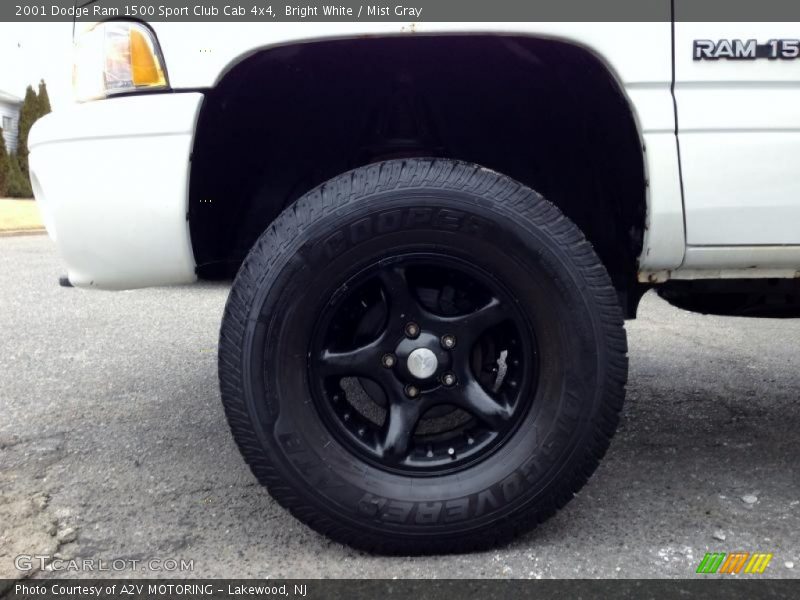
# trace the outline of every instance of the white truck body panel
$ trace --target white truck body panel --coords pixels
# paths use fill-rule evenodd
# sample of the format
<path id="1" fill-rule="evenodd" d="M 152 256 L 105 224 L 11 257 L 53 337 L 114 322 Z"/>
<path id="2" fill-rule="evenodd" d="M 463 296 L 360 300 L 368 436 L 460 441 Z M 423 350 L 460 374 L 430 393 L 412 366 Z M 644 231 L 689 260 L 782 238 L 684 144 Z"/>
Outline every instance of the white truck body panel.
<path id="1" fill-rule="evenodd" d="M 195 280 L 195 265 L 189 238 L 187 207 L 190 156 L 196 119 L 203 96 L 199 93 L 146 95 L 78 105 L 47 116 L 36 123 L 29 138 L 31 176 L 35 194 L 49 234 L 54 239 L 67 266 L 69 280 L 74 286 L 122 289 L 168 284 L 190 283 Z"/>
<path id="2" fill-rule="evenodd" d="M 279 23 L 150 23 L 159 40 L 173 90 L 200 90 L 215 86 L 235 64 L 256 52 L 273 47 L 331 39 L 380 36 L 471 34 L 520 35 L 559 39 L 588 49 L 605 63 L 629 101 L 641 135 L 647 174 L 647 221 L 639 275 L 642 281 L 702 277 L 706 269 L 710 277 L 794 277 L 800 265 L 800 61 L 692 61 L 693 39 L 798 37 L 799 23 L 675 23 L 675 100 L 673 96 L 673 23 Z M 187 221 L 189 158 L 202 93 L 150 94 L 90 103 L 49 116 L 33 129 L 31 163 L 38 195 L 51 232 L 61 247 L 74 285 L 122 288 L 193 281 L 194 267 Z M 120 163 L 127 161 L 145 173 L 120 185 Z M 88 169 L 75 177 L 74 153 Z M 747 261 L 750 250 L 765 246 L 770 248 Z M 680 155 L 676 135 L 676 101 L 680 131 Z"/>
<path id="3" fill-rule="evenodd" d="M 693 60 L 692 47 L 695 39 L 757 39 L 761 44 L 773 39 L 800 37 L 800 23 L 678 23 L 676 29 L 676 72 L 675 95 L 677 104 L 688 246 L 733 246 L 800 245 L 800 60 Z M 716 256 L 730 255 L 730 266 L 741 264 L 740 253 L 715 252 Z M 696 253 L 691 262 L 696 262 L 708 253 Z M 794 267 L 800 266 L 800 251 L 798 247 Z M 749 265 L 759 263 L 754 259 L 743 261 Z"/>

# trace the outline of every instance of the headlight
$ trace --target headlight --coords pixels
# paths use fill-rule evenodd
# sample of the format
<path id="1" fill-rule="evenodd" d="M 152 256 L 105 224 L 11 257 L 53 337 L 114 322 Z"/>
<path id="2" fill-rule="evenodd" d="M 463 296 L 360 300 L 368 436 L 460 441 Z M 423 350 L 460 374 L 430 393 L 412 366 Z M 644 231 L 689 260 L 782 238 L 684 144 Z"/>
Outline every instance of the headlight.
<path id="1" fill-rule="evenodd" d="M 110 21 L 98 24 L 76 37 L 74 49 L 73 84 L 76 100 L 81 101 L 106 97 L 113 94 L 152 89 L 166 89 L 168 85 L 160 49 L 150 29 L 142 24 L 122 21 Z"/>

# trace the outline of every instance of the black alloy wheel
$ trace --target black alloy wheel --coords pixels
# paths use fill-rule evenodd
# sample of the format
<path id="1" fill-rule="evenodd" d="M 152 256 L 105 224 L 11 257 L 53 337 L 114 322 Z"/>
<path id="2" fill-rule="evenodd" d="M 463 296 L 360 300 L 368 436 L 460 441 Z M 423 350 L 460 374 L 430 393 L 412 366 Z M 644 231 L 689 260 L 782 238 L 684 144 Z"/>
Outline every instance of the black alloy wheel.
<path id="1" fill-rule="evenodd" d="M 365 460 L 390 471 L 435 476 L 472 465 L 505 441 L 529 407 L 536 378 L 535 338 L 531 327 L 511 295 L 490 275 L 465 262 L 434 254 L 411 254 L 377 262 L 345 282 L 333 295 L 336 300 L 324 308 L 310 351 L 309 369 L 314 400 L 340 441 Z"/>
<path id="2" fill-rule="evenodd" d="M 567 503 L 589 478 L 608 447 L 621 411 L 627 374 L 626 338 L 616 293 L 602 264 L 579 230 L 552 204 L 516 181 L 480 166 L 444 159 L 404 159 L 374 164 L 343 174 L 308 192 L 290 207 L 262 235 L 240 268 L 226 306 L 220 335 L 219 372 L 223 404 L 234 438 L 255 476 L 284 507 L 314 529 L 340 542 L 376 552 L 414 554 L 461 551 L 491 547 L 533 528 Z"/>

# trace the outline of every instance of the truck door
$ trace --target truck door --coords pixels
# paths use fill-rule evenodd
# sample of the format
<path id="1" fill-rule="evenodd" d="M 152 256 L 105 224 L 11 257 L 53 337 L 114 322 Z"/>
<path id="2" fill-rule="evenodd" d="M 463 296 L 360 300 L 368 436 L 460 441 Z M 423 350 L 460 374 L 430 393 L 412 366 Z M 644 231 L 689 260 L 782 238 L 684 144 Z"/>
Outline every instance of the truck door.
<path id="1" fill-rule="evenodd" d="M 718 22 L 675 22 L 675 94 L 683 185 L 687 243 L 688 247 L 763 246 L 800 245 L 800 41 L 800 23 L 776 22 L 724 22 L 726 15 L 720 13 Z M 695 0 L 675 0 L 677 20 L 691 7 Z"/>

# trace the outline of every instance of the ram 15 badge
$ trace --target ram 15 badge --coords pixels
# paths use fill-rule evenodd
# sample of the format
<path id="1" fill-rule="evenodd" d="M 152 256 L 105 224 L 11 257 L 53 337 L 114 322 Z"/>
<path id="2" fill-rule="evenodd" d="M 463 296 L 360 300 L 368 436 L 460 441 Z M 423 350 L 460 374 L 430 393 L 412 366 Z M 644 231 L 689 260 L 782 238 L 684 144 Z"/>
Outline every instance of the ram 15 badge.
<path id="1" fill-rule="evenodd" d="M 779 59 L 788 60 L 800 58 L 800 39 L 773 39 L 761 44 L 755 39 L 744 40 L 736 39 L 730 40 L 724 39 L 719 41 L 705 40 L 695 40 L 693 47 L 693 59 L 697 61 L 702 60 L 714 60 L 725 59 L 734 60 Z"/>

